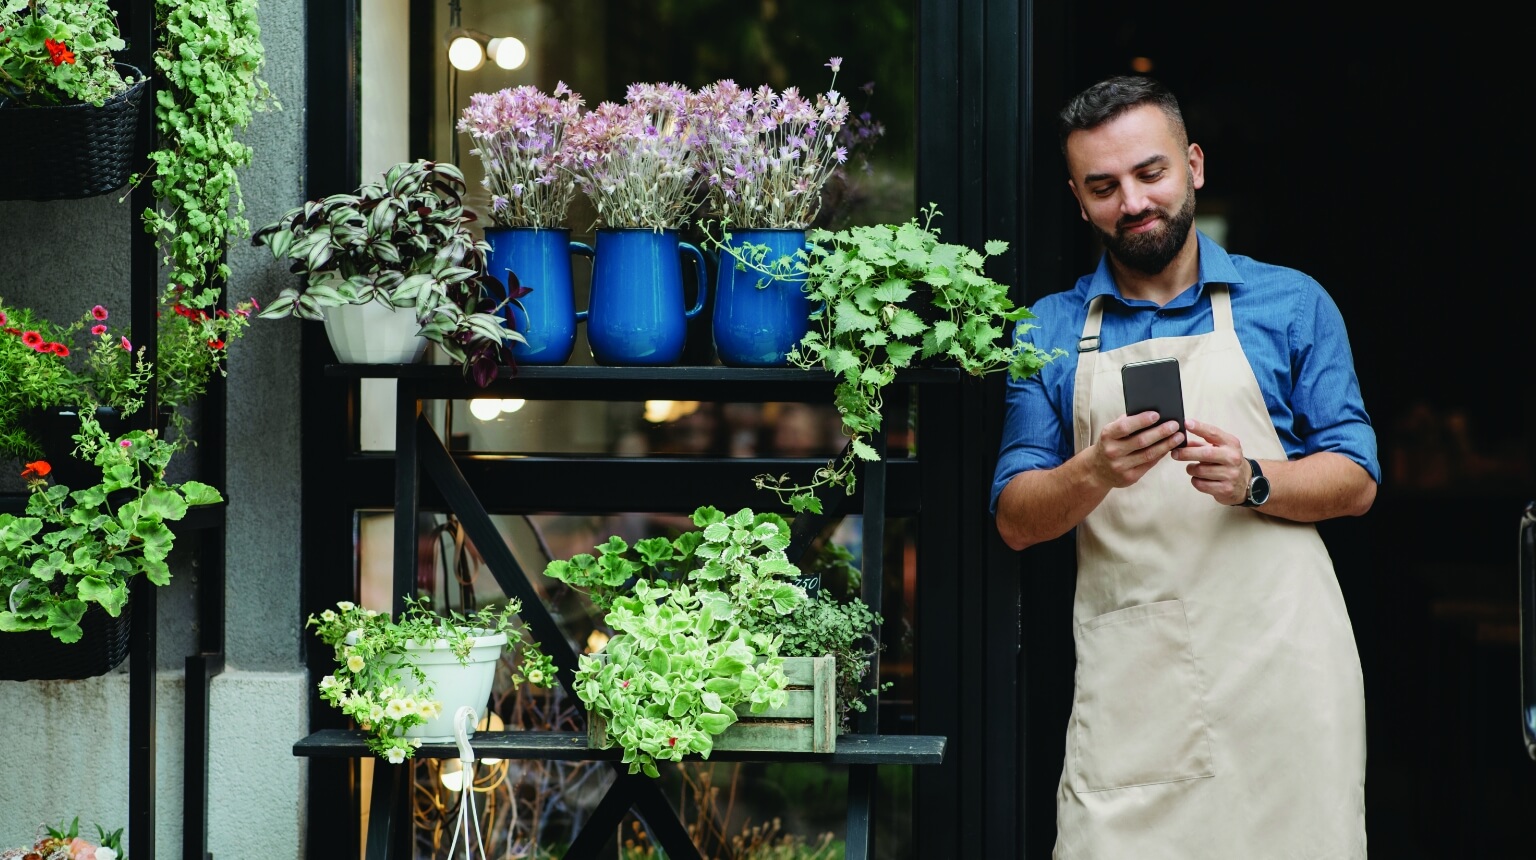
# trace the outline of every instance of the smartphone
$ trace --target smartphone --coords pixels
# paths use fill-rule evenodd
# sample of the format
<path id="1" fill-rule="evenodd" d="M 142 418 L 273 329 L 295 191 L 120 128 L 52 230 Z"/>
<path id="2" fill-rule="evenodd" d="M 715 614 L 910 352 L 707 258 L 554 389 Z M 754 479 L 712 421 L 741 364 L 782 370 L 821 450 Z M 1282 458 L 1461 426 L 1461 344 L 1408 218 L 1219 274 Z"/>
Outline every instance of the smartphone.
<path id="1" fill-rule="evenodd" d="M 1158 413 L 1160 421 L 1175 420 L 1183 433 L 1185 419 L 1179 363 L 1175 357 L 1126 363 L 1122 368 L 1122 378 L 1127 415 L 1150 411 Z M 1185 447 L 1187 443 L 1187 432 L 1184 440 L 1178 447 Z"/>

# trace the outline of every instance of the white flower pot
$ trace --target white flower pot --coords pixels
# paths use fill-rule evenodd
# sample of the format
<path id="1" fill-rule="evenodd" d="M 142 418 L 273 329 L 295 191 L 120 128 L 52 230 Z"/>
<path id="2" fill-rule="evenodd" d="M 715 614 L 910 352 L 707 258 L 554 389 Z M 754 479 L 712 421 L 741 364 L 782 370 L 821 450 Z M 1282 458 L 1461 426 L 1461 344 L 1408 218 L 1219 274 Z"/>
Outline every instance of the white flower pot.
<path id="1" fill-rule="evenodd" d="M 397 308 L 376 302 L 326 308 L 324 324 L 329 341 L 340 362 L 359 364 L 407 364 L 419 361 L 429 341 L 417 335 L 420 327 L 416 320 L 414 308 Z"/>
<path id="2" fill-rule="evenodd" d="M 508 640 L 504 633 L 475 637 L 467 664 L 460 664 L 447 640 L 437 640 L 429 646 L 411 642 L 405 646 L 409 656 L 423 672 L 434 691 L 432 698 L 441 703 L 441 711 L 437 717 L 406 731 L 404 736 L 432 743 L 454 742 L 454 717 L 460 706 L 469 705 L 480 719 L 486 715 L 499 658 Z M 412 693 L 419 687 L 413 674 L 407 672 L 401 688 L 404 693 Z M 474 734 L 471 725 L 467 734 Z"/>

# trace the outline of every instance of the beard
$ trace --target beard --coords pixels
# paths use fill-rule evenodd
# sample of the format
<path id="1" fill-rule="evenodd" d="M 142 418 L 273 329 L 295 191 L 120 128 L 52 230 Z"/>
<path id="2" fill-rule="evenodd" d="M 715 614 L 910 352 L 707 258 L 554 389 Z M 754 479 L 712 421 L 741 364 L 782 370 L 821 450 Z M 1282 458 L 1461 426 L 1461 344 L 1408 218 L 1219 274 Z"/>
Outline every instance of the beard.
<path id="1" fill-rule="evenodd" d="M 1126 267 L 1148 275 L 1158 275 L 1177 257 L 1189 239 L 1195 215 L 1195 196 L 1192 180 L 1187 183 L 1185 200 L 1179 211 L 1171 216 L 1164 210 L 1154 208 L 1135 215 L 1120 218 L 1113 233 L 1108 233 L 1094 226 L 1108 253 Z M 1126 225 L 1141 221 L 1155 215 L 1162 220 L 1161 228 L 1148 233 L 1128 235 L 1125 231 Z"/>

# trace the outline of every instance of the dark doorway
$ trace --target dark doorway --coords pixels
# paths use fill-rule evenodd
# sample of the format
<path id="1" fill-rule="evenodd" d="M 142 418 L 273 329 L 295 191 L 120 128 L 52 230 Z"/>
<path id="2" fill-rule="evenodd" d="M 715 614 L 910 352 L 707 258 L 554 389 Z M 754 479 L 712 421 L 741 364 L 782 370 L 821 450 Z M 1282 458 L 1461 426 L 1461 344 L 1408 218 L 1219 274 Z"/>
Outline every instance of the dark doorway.
<path id="1" fill-rule="evenodd" d="M 1536 848 L 1536 769 L 1520 739 L 1515 535 L 1524 503 L 1535 493 L 1536 389 L 1525 369 L 1535 297 L 1524 281 L 1523 241 L 1507 248 L 1505 236 L 1522 234 L 1522 117 L 1532 100 L 1518 71 L 1526 55 L 1514 30 L 1484 6 L 1384 11 L 1337 4 L 1106 3 L 1037 6 L 1034 68 L 1035 177 L 1029 299 L 1064 288 L 1093 265 L 1095 252 L 1068 196 L 1054 136 L 1054 112 L 1070 93 L 1106 75 L 1131 72 L 1138 56 L 1180 96 L 1191 133 L 1208 157 L 1200 212 L 1224 216 L 1228 250 L 1307 271 L 1327 289 L 1343 311 L 1386 477 L 1374 510 L 1364 518 L 1323 525 L 1353 619 L 1365 670 L 1369 730 L 1368 831 L 1373 854 L 1396 858 L 1528 858 Z M 1054 797 L 1071 694 L 1071 547 L 1069 538 L 1025 553 L 1026 755 L 1026 857 L 1049 857 L 1054 838 Z"/>

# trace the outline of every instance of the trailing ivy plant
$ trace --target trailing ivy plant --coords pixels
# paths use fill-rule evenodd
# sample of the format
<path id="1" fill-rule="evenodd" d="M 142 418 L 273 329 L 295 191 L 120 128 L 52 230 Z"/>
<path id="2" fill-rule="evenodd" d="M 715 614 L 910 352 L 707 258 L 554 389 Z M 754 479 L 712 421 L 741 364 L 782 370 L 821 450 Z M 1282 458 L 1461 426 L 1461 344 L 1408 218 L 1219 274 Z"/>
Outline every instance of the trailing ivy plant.
<path id="1" fill-rule="evenodd" d="M 149 155 L 156 206 L 143 212 L 144 229 L 156 235 L 168 273 L 168 290 L 184 305 L 205 309 L 215 301 L 217 284 L 228 279 L 229 269 L 223 258 L 228 242 L 250 232 L 237 170 L 250 164 L 253 150 L 237 136 L 267 104 L 281 108 L 259 76 L 264 58 L 255 0 L 157 0 L 155 68 L 159 82 L 154 114 L 158 145 Z M 134 176 L 134 186 L 145 177 Z"/>
<path id="2" fill-rule="evenodd" d="M 1013 379 L 1028 378 L 1063 350 L 1046 351 L 1020 338 L 1033 328 L 1030 309 L 1012 303 L 1007 288 L 982 272 L 986 259 L 1007 251 L 1006 241 L 987 241 L 983 251 L 941 241 L 932 221 L 941 214 L 932 203 L 918 217 L 899 225 L 858 226 L 835 232 L 817 228 L 808 234 L 808 248 L 797 255 L 792 274 L 805 277 L 805 289 L 817 309 L 811 313 L 811 330 L 788 356 L 791 363 L 804 368 L 824 368 L 839 377 L 833 396 L 849 441 L 848 452 L 818 469 L 808 483 L 798 484 L 787 475 L 756 477 L 755 486 L 772 490 L 796 512 L 823 510 L 815 491 L 824 486 L 838 487 L 851 494 L 854 490 L 856 462 L 879 460 L 878 451 L 867 441 L 881 429 L 883 394 L 899 370 L 928 362 L 952 362 L 971 375 L 982 375 L 1006 368 Z M 757 267 L 765 276 L 783 277 L 785 272 Z M 754 267 L 750 249 L 738 265 Z M 1013 323 L 1015 338 L 1006 338 L 1008 324 Z"/>

